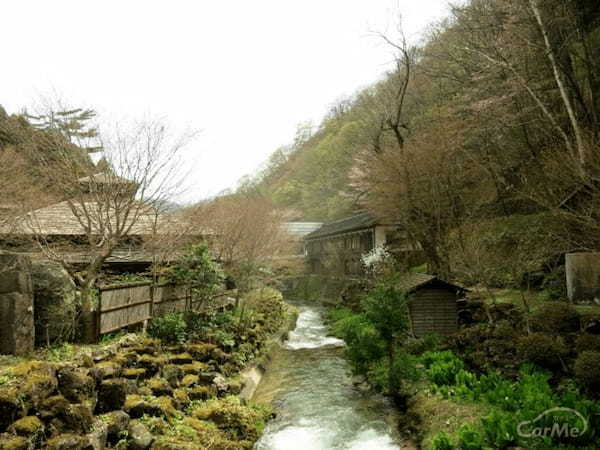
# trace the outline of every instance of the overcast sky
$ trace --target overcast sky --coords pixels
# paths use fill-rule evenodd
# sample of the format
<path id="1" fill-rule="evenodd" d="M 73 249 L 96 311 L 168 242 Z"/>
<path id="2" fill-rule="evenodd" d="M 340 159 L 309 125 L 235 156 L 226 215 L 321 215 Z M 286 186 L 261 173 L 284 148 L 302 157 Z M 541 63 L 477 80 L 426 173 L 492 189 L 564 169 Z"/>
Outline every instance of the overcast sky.
<path id="1" fill-rule="evenodd" d="M 389 66 L 391 52 L 368 31 L 383 30 L 392 22 L 395 5 L 399 5 L 407 35 L 415 42 L 428 24 L 446 15 L 446 0 L 259 0 L 252 1 L 149 0 L 20 0 L 2 2 L 0 34 L 3 51 L 0 75 L 0 102 L 10 114 L 32 104 L 40 94 L 56 91 L 71 104 L 95 108 L 105 118 L 151 114 L 164 117 L 177 128 L 189 127 L 202 131 L 185 156 L 194 172 L 185 201 L 197 200 L 234 186 L 243 175 L 251 173 L 278 147 L 292 141 L 298 123 L 312 121 L 317 123 L 333 102 L 378 79 Z"/>

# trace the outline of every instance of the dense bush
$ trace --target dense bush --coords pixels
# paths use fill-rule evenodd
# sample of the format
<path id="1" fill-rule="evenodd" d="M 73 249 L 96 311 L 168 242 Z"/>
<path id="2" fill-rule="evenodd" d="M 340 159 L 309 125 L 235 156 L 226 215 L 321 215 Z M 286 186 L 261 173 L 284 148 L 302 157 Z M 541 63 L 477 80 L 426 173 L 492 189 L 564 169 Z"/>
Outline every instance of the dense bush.
<path id="1" fill-rule="evenodd" d="M 600 391 L 600 351 L 583 351 L 577 358 L 575 362 L 575 375 L 578 381 L 587 389 L 591 392 L 598 394 Z"/>
<path id="2" fill-rule="evenodd" d="M 562 363 L 562 359 L 570 352 L 561 338 L 542 333 L 533 333 L 528 336 L 524 336 L 519 339 L 517 349 L 519 354 L 523 360 L 531 362 L 543 368 L 554 370 L 560 370 Z"/>
<path id="3" fill-rule="evenodd" d="M 464 369 L 464 363 L 450 351 L 446 351 L 442 352 L 427 352 L 421 356 L 421 360 L 426 368 L 425 373 L 428 379 L 437 385 L 450 385 L 455 384 L 457 374 Z"/>
<path id="4" fill-rule="evenodd" d="M 439 350 L 442 344 L 442 338 L 439 334 L 430 333 L 421 338 L 410 338 L 405 341 L 402 346 L 404 351 L 410 354 L 415 355 L 420 355 L 426 352 L 430 352 L 434 351 Z"/>
<path id="5" fill-rule="evenodd" d="M 576 340 L 575 346 L 577 353 L 581 353 L 587 351 L 600 351 L 600 335 L 584 334 L 578 336 Z"/>
<path id="6" fill-rule="evenodd" d="M 152 337 L 160 339 L 164 344 L 180 344 L 185 342 L 187 338 L 187 325 L 183 313 L 169 313 L 159 317 L 152 319 L 148 328 L 148 334 Z"/>
<path id="7" fill-rule="evenodd" d="M 552 333 L 560 333 L 575 332 L 580 330 L 580 316 L 574 306 L 565 302 L 557 301 L 553 302 L 545 302 L 533 315 L 530 320 L 530 325 L 534 331 L 540 331 Z"/>

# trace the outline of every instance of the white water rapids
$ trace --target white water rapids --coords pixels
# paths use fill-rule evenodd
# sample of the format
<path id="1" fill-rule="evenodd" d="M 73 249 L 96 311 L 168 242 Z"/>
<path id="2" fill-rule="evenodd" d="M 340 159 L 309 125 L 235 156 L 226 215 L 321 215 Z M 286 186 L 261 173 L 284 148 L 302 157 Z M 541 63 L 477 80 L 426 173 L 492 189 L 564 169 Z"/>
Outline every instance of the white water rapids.
<path id="1" fill-rule="evenodd" d="M 393 409 L 385 399 L 372 393 L 362 393 L 352 385 L 350 368 L 343 356 L 344 341 L 327 335 L 329 331 L 323 322 L 320 307 L 301 307 L 296 329 L 291 334 L 284 347 L 276 353 L 254 397 L 255 401 L 272 402 L 278 417 L 268 424 L 264 434 L 254 448 L 258 450 L 377 450 L 400 449 L 399 438 L 393 427 Z"/>

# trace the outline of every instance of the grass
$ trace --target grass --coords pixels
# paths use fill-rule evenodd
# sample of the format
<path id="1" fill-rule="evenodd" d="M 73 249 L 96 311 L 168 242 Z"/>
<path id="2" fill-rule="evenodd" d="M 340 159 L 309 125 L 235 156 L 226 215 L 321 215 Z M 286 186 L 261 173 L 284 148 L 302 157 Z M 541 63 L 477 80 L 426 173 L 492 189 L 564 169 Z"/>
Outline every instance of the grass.
<path id="1" fill-rule="evenodd" d="M 411 398 L 408 414 L 417 416 L 419 421 L 419 429 L 421 444 L 421 448 L 430 448 L 432 439 L 441 431 L 454 435 L 464 424 L 475 424 L 482 417 L 488 413 L 488 408 L 481 404 L 471 403 L 444 399 L 441 395 L 431 392 L 427 387 L 427 383 L 421 382 L 416 385 L 417 394 Z"/>

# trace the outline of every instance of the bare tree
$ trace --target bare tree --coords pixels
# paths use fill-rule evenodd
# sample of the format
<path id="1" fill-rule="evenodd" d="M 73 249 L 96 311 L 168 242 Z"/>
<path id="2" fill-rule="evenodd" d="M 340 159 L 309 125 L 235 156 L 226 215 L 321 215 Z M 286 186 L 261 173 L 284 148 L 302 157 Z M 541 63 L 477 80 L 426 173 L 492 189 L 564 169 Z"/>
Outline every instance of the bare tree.
<path id="1" fill-rule="evenodd" d="M 145 120 L 116 127 L 113 133 L 103 135 L 104 161 L 102 170 L 93 164 L 86 153 L 74 152 L 72 148 L 66 148 L 55 157 L 48 169 L 54 183 L 64 195 L 64 202 L 48 207 L 58 214 L 49 216 L 47 208 L 31 212 L 26 217 L 26 225 L 33 234 L 37 244 L 49 258 L 62 264 L 73 276 L 82 293 L 82 312 L 87 313 L 93 309 L 94 286 L 104 263 L 118 247 L 130 245 L 141 236 L 151 236 L 156 229 L 157 211 L 181 189 L 184 175 L 181 169 L 181 152 L 193 135 L 189 133 L 174 135 L 161 121 Z M 79 249 L 86 251 L 89 261 L 82 272 L 77 271 L 69 262 L 69 252 L 73 251 L 73 241 L 51 239 L 52 229 L 56 226 L 73 229 L 74 233 L 84 236 L 84 242 L 79 242 Z"/>

